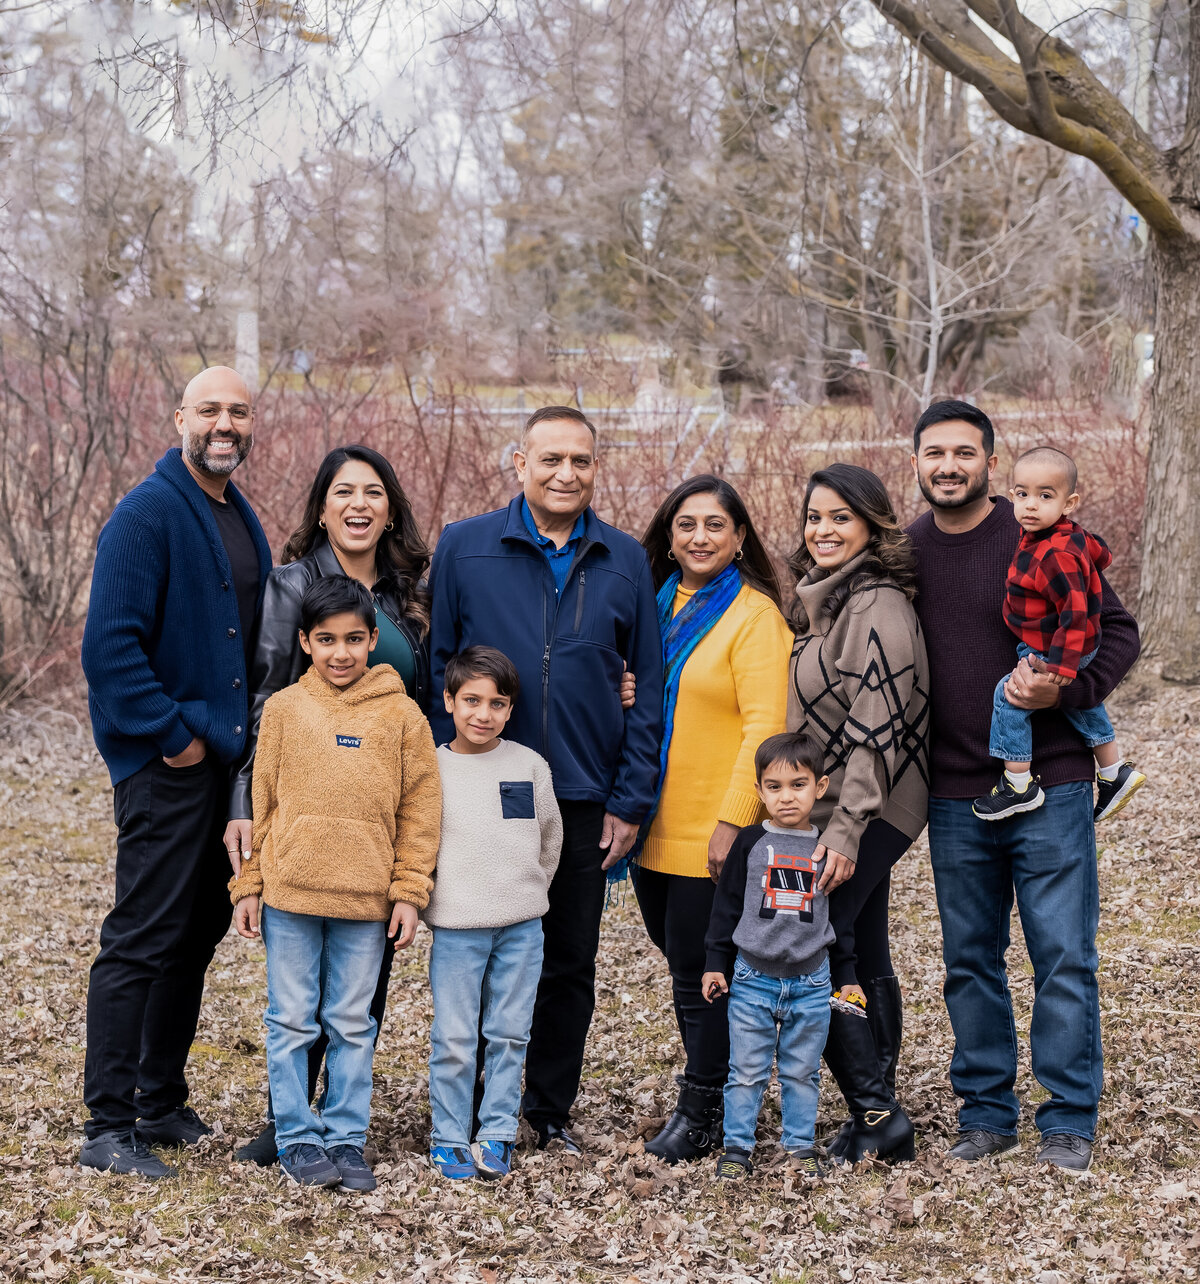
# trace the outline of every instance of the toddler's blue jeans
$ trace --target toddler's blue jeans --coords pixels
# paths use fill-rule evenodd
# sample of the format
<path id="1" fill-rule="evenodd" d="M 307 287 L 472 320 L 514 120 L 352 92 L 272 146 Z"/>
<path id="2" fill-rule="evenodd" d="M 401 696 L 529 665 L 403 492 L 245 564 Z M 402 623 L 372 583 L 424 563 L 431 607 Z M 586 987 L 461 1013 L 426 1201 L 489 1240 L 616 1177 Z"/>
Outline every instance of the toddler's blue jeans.
<path id="1" fill-rule="evenodd" d="M 827 960 L 812 974 L 783 978 L 771 977 L 750 967 L 739 953 L 734 966 L 729 998 L 730 1066 L 724 1093 L 724 1146 L 752 1153 L 762 1100 L 770 1079 L 773 1060 L 777 1062 L 782 1111 L 782 1144 L 789 1152 L 813 1147 L 819 1093 L 820 1063 L 830 1024 L 830 968 Z"/>
<path id="2" fill-rule="evenodd" d="M 484 1041 L 484 1088 L 476 1140 L 514 1141 L 517 1133 L 522 1073 L 543 957 L 542 921 L 537 918 L 497 928 L 462 929 L 434 927 L 430 961 L 430 984 L 434 1007 L 430 1058 L 431 1146 L 469 1147 L 478 1044 L 481 1033 Z"/>
<path id="3" fill-rule="evenodd" d="M 1032 757 L 1031 711 L 1016 708 L 1008 702 L 1005 692 L 1008 674 L 998 682 L 994 692 L 993 709 L 989 745 L 989 756 L 1008 762 L 1030 762 Z M 1088 709 L 1060 708 L 1060 713 L 1076 728 L 1090 749 L 1115 740 L 1115 732 L 1104 706 L 1100 705 Z M 1041 659 L 1045 658 L 1024 643 L 1018 643 L 1017 660 L 1031 654 Z M 1098 652 L 1094 650 L 1081 659 L 1079 670 L 1085 668 Z"/>

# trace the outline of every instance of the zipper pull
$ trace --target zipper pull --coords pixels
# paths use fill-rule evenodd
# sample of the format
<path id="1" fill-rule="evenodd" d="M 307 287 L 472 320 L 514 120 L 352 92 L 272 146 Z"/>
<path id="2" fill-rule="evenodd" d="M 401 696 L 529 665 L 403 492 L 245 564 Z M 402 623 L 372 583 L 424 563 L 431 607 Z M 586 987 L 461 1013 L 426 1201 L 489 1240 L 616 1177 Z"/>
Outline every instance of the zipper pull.
<path id="1" fill-rule="evenodd" d="M 542 671 L 544 677 L 548 675 L 550 660 L 551 649 L 548 643 L 545 648 L 543 656 Z"/>

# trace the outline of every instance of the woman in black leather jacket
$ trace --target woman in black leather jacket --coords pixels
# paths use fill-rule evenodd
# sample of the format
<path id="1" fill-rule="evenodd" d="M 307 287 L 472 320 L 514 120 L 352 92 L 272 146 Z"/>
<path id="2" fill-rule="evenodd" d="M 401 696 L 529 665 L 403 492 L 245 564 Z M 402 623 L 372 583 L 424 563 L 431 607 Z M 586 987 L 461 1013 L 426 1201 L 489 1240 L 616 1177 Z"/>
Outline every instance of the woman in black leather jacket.
<path id="1" fill-rule="evenodd" d="M 282 563 L 269 574 L 258 623 L 250 674 L 250 718 L 247 748 L 232 773 L 225 843 L 235 874 L 251 846 L 251 787 L 257 734 L 265 701 L 275 692 L 297 681 L 309 664 L 299 645 L 300 602 L 308 587 L 324 575 L 345 574 L 361 581 L 373 594 L 380 637 L 369 662 L 393 664 L 410 695 L 427 714 L 429 705 L 428 595 L 423 581 L 431 557 L 416 525 L 408 500 L 389 462 L 377 452 L 360 444 L 333 449 L 322 461 L 310 491 L 300 525 L 283 548 Z M 236 1152 L 235 1158 L 270 1165 L 277 1160 L 272 1118 L 257 1138 Z M 371 1011 L 380 1029 L 394 952 L 386 950 Z M 310 1095 L 314 1092 L 327 1040 L 322 1035 L 309 1054 Z"/>

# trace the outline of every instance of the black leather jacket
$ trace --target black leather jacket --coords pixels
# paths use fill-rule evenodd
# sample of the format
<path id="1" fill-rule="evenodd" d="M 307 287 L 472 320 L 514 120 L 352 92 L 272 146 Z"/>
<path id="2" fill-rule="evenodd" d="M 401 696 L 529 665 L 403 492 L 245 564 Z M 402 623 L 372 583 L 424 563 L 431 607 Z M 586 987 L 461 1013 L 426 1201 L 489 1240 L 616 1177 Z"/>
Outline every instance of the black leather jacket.
<path id="1" fill-rule="evenodd" d="M 297 681 L 309 665 L 309 659 L 299 646 L 300 604 L 305 592 L 319 577 L 345 573 L 326 540 L 298 561 L 276 567 L 269 574 L 257 623 L 254 651 L 249 669 L 249 721 L 246 748 L 232 769 L 228 815 L 230 819 L 252 817 L 251 792 L 254 757 L 263 707 L 270 695 Z M 408 693 L 427 715 L 430 692 L 429 648 L 427 636 L 422 639 L 411 621 L 402 616 L 400 598 L 389 576 L 372 586 L 377 605 L 410 642 L 416 658 L 416 689 Z"/>

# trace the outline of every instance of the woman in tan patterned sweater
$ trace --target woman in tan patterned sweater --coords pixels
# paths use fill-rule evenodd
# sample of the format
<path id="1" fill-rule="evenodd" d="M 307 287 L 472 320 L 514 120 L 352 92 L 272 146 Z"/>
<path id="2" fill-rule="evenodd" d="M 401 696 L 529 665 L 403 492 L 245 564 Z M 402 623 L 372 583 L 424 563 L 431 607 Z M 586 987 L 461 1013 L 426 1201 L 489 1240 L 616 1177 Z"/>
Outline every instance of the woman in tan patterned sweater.
<path id="1" fill-rule="evenodd" d="M 901 1034 L 901 999 L 888 948 L 889 871 L 925 826 L 927 807 L 928 670 L 925 647 L 913 606 L 914 558 L 883 483 L 865 468 L 839 463 L 811 475 L 803 504 L 804 538 L 789 564 L 799 578 L 791 619 L 797 635 L 789 670 L 788 730 L 806 730 L 825 745 L 829 787 L 813 813 L 827 860 L 825 891 L 831 891 L 830 917 L 839 940 L 831 955 L 833 1013 L 825 1057 L 853 1115 L 829 1147 L 831 1156 L 854 1162 L 868 1153 L 884 1158 L 910 1150 L 913 1127 L 895 1098 L 894 1084 Z"/>

